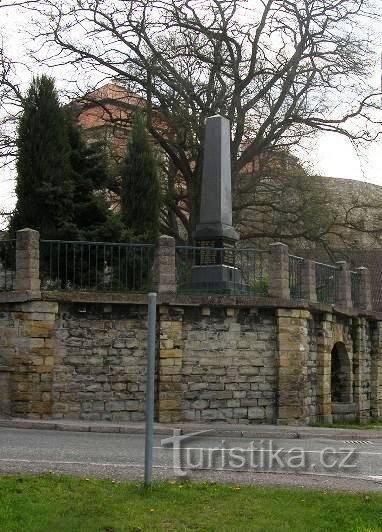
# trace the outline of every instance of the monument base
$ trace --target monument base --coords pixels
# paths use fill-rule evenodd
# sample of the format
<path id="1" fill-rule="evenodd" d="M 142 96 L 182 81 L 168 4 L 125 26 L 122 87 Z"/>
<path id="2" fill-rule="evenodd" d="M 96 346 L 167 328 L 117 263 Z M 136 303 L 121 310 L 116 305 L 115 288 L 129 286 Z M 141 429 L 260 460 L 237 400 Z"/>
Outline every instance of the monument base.
<path id="1" fill-rule="evenodd" d="M 248 292 L 248 287 L 242 284 L 241 274 L 238 268 L 226 265 L 201 265 L 192 267 L 192 274 L 191 283 L 182 287 L 182 292 L 203 293 L 213 292 L 215 294 L 226 294 L 230 295 L 237 294 L 244 294 Z"/>
<path id="2" fill-rule="evenodd" d="M 213 241 L 220 240 L 224 240 L 228 241 L 232 243 L 236 243 L 239 239 L 239 235 L 237 231 L 230 225 L 225 224 L 221 223 L 203 223 L 197 225 L 193 235 L 194 240 L 199 241 L 209 240 Z"/>

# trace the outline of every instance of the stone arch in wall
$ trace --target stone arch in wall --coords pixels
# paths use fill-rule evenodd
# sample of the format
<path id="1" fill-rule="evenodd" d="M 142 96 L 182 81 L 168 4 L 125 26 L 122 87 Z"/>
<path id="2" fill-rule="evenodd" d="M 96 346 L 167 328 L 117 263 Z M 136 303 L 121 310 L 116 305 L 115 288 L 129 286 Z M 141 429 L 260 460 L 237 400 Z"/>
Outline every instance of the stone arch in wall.
<path id="1" fill-rule="evenodd" d="M 356 419 L 358 406 L 356 394 L 353 389 L 353 385 L 356 381 L 353 367 L 357 351 L 354 342 L 353 337 L 356 332 L 353 321 L 347 318 L 328 313 L 323 315 L 323 319 L 320 323 L 318 332 L 322 340 L 318 342 L 317 355 L 317 388 L 316 419 L 325 423 L 352 421 Z M 335 374 L 339 375 L 339 381 Z M 332 378 L 332 368 L 334 374 Z"/>
<path id="2" fill-rule="evenodd" d="M 353 401 L 352 392 L 353 385 L 352 364 L 344 342 L 336 342 L 333 347 L 331 353 L 331 399 L 332 403 L 350 403 Z"/>

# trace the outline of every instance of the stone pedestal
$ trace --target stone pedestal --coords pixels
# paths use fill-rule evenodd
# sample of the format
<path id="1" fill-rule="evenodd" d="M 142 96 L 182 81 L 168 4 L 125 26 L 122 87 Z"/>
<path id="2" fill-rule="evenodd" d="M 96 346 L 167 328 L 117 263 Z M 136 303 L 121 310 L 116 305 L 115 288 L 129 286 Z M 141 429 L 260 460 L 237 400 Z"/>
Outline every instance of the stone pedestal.
<path id="1" fill-rule="evenodd" d="M 214 293 L 235 294 L 246 288 L 242 285 L 242 281 L 240 272 L 237 268 L 223 264 L 219 265 L 194 266 L 192 269 L 192 287 L 193 291 L 213 291 Z"/>

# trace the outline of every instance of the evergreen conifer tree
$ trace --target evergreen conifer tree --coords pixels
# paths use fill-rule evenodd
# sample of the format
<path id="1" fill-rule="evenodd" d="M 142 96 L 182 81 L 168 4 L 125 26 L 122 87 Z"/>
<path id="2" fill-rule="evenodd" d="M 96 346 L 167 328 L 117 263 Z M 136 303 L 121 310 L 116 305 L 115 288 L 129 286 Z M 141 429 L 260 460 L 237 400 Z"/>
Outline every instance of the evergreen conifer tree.
<path id="1" fill-rule="evenodd" d="M 75 240 L 103 240 L 107 241 L 119 239 L 121 229 L 107 203 L 104 192 L 110 185 L 110 179 L 105 150 L 102 142 L 86 143 L 83 138 L 80 130 L 70 110 L 66 110 L 65 115 L 66 125 L 70 149 L 71 178 L 73 183 L 73 202 L 72 223 L 67 238 Z"/>
<path id="2" fill-rule="evenodd" d="M 23 103 L 23 112 L 19 123 L 17 141 L 17 177 L 16 186 L 17 202 L 15 211 L 9 227 L 12 232 L 22 228 L 28 227 L 38 230 L 43 238 L 64 238 L 68 226 L 72 224 L 72 215 L 73 189 L 71 176 L 70 149 L 64 118 L 59 102 L 53 79 L 47 76 L 34 77 Z"/>
<path id="3" fill-rule="evenodd" d="M 159 232 L 160 198 L 160 186 L 156 162 L 146 127 L 144 118 L 141 113 L 137 113 L 133 122 L 132 135 L 122 164 L 121 175 L 121 216 L 128 238 L 141 241 L 152 242 L 156 240 Z"/>

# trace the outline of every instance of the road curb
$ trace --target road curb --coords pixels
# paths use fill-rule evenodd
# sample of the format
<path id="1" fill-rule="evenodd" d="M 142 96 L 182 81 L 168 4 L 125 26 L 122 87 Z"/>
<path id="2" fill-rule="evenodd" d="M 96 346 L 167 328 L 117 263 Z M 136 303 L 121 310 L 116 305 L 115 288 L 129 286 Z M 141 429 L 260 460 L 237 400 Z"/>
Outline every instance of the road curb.
<path id="1" fill-rule="evenodd" d="M 370 434 L 370 430 L 364 430 L 361 432 L 348 432 L 347 429 L 328 429 L 334 432 L 324 432 L 276 431 L 264 431 L 260 429 L 250 430 L 238 430 L 206 429 L 206 434 L 199 437 L 208 436 L 254 439 L 275 439 L 311 440 L 314 439 L 348 441 L 361 441 L 382 439 L 382 430 L 380 434 Z M 181 429 L 181 434 L 192 434 L 193 430 L 187 429 L 188 430 Z M 345 430 L 345 433 L 338 433 L 337 430 Z"/>
<path id="2" fill-rule="evenodd" d="M 255 425 L 251 427 L 220 426 L 184 424 L 164 425 L 155 424 L 154 431 L 157 436 L 172 436 L 176 429 L 180 435 L 192 434 L 198 432 L 200 437 L 209 437 L 259 439 L 284 439 L 305 440 L 312 439 L 360 441 L 382 439 L 382 430 L 323 429 L 302 427 L 270 427 L 265 428 L 261 425 Z M 144 434 L 144 424 L 133 424 L 64 421 L 50 420 L 35 420 L 3 418 L 0 422 L 0 427 L 6 428 L 62 431 L 75 432 L 134 434 Z"/>
<path id="3" fill-rule="evenodd" d="M 9 428 L 44 430 L 64 431 L 73 432 L 109 433 L 140 434 L 145 434 L 144 426 L 133 426 L 114 424 L 106 425 L 86 423 L 60 423 L 53 421 L 48 421 L 13 419 L 0 419 L 0 427 Z M 169 427 L 155 427 L 155 433 L 158 435 L 173 435 L 173 428 Z"/>

